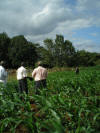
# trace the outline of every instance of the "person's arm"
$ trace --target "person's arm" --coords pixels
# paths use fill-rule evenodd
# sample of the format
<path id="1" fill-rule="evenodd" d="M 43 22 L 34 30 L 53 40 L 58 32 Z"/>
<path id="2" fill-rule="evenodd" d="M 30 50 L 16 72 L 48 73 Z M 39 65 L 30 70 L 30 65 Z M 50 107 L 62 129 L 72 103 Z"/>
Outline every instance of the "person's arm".
<path id="1" fill-rule="evenodd" d="M 35 78 L 36 72 L 36 70 L 33 70 L 32 75 L 33 78 Z"/>
<path id="2" fill-rule="evenodd" d="M 23 69 L 22 74 L 23 72 L 23 77 L 26 78 L 27 76 L 27 70 L 25 69 Z"/>

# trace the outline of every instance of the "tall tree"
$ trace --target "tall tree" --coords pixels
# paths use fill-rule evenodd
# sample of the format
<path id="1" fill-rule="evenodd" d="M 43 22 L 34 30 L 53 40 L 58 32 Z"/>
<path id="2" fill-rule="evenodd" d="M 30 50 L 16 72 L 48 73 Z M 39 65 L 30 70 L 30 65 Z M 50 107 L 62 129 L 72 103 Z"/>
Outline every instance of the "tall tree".
<path id="1" fill-rule="evenodd" d="M 48 38 L 44 40 L 44 47 L 46 50 L 44 52 L 44 57 L 45 61 L 44 59 L 45 64 L 48 64 L 49 68 L 50 67 L 54 66 L 54 54 L 55 50 L 54 47 L 54 43 L 52 39 L 48 39 Z"/>
<path id="2" fill-rule="evenodd" d="M 96 57 L 97 54 L 95 53 L 88 52 L 84 50 L 79 50 L 81 51 L 77 51 L 75 55 L 75 62 L 77 66 L 91 66 L 95 65 Z"/>
<path id="3" fill-rule="evenodd" d="M 61 35 L 56 35 L 55 44 L 54 48 L 55 50 L 55 55 L 54 53 L 55 61 L 55 65 L 58 66 L 62 66 L 63 64 L 62 65 L 63 58 L 62 60 L 63 54 L 63 49 L 64 41 L 64 37 Z"/>
<path id="4" fill-rule="evenodd" d="M 56 39 L 53 41 L 52 39 L 48 39 L 44 40 L 44 43 L 45 47 L 47 50 L 48 51 L 46 55 L 46 59 L 48 56 L 49 60 L 48 60 L 49 62 L 47 63 L 52 64 L 55 66 L 62 66 L 71 64 L 69 63 L 72 58 L 73 54 L 74 56 L 75 50 L 75 49 L 70 41 L 66 40 L 64 42 L 64 37 L 61 35 L 56 35 Z"/>
<path id="5" fill-rule="evenodd" d="M 3 60 L 6 64 L 4 65 L 8 66 L 9 64 L 8 50 L 8 48 L 10 44 L 10 39 L 6 33 L 1 33 L 0 36 L 0 60 Z"/>
<path id="6" fill-rule="evenodd" d="M 63 53 L 62 54 L 64 63 L 66 64 L 64 65 L 73 66 L 76 64 L 73 64 L 73 58 L 76 52 L 74 46 L 71 44 L 73 43 L 68 40 L 65 40 L 64 45 L 63 43 L 62 49 Z"/>
<path id="7" fill-rule="evenodd" d="M 55 52 L 56 64 L 60 66 L 69 65 L 70 65 L 71 60 L 73 56 L 75 53 L 75 49 L 72 44 L 69 40 L 65 40 L 64 42 L 64 37 L 61 35 L 56 35 L 55 44 Z"/>
<path id="8" fill-rule="evenodd" d="M 25 64 L 29 66 L 30 65 L 34 65 L 36 61 L 36 56 L 37 56 L 36 52 L 35 47 L 32 43 L 27 41 L 24 36 L 20 35 L 21 36 L 16 36 L 11 39 L 11 44 L 9 50 L 9 57 L 11 61 L 13 67 L 18 67 L 22 61 L 26 63 Z"/>

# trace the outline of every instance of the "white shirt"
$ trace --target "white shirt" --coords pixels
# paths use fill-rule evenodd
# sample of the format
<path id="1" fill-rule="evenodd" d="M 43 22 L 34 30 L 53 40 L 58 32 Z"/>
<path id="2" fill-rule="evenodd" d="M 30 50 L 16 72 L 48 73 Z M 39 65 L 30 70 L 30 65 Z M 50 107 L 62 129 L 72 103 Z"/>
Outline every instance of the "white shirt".
<path id="1" fill-rule="evenodd" d="M 26 77 L 27 77 L 27 73 L 26 69 L 22 66 L 21 67 L 17 69 L 17 80 L 20 80 Z"/>
<path id="2" fill-rule="evenodd" d="M 34 69 L 32 73 L 32 77 L 33 77 L 35 81 L 37 81 L 41 80 L 46 79 L 47 75 L 47 69 L 43 68 L 42 66 L 38 66 L 38 67 Z"/>
<path id="3" fill-rule="evenodd" d="M 3 66 L 0 66 L 0 82 L 5 83 L 6 83 L 7 77 L 7 72 Z"/>

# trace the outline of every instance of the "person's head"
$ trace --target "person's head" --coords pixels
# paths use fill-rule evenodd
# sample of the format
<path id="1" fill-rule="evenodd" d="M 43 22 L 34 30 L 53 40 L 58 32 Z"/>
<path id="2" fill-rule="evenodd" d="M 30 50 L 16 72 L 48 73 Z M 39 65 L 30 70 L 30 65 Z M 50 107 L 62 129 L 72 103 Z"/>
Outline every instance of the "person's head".
<path id="1" fill-rule="evenodd" d="M 4 61 L 1 61 L 0 64 L 2 67 L 4 65 Z"/>
<path id="2" fill-rule="evenodd" d="M 24 66 L 24 62 L 21 62 L 21 66 Z"/>
<path id="3" fill-rule="evenodd" d="M 39 66 L 43 66 L 42 61 L 38 61 L 37 64 Z"/>

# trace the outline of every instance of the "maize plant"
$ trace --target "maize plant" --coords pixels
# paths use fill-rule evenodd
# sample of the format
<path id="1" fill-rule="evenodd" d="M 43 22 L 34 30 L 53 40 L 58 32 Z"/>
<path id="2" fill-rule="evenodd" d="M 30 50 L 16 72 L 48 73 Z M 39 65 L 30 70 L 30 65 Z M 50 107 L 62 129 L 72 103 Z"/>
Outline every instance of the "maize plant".
<path id="1" fill-rule="evenodd" d="M 40 90 L 40 94 L 36 96 L 34 89 L 34 81 L 30 82 L 29 80 L 28 82 L 28 86 L 29 92 L 28 96 L 26 93 L 21 94 L 17 91 L 18 87 L 18 83 L 16 79 L 15 80 L 13 79 L 9 81 L 8 82 L 6 87 L 2 86 L 0 86 L 0 133 L 99 133 L 100 129 L 100 125 L 99 127 L 100 121 L 100 69 L 92 68 L 88 68 L 86 69 L 82 69 L 78 75 L 74 74 L 76 73 L 72 71 L 67 71 L 53 72 L 49 73 L 47 80 L 47 88 L 44 88 Z"/>

